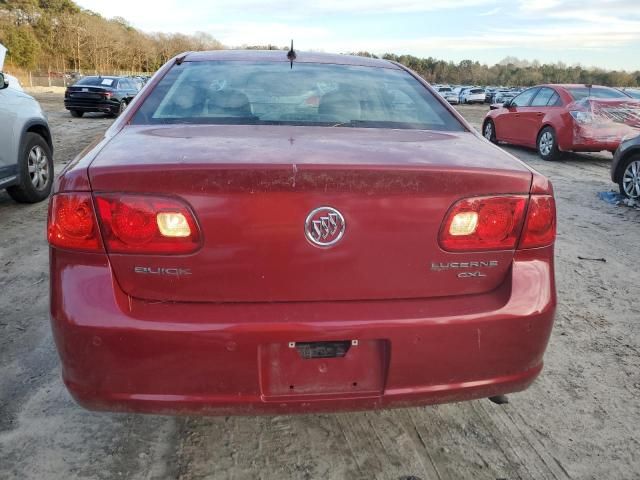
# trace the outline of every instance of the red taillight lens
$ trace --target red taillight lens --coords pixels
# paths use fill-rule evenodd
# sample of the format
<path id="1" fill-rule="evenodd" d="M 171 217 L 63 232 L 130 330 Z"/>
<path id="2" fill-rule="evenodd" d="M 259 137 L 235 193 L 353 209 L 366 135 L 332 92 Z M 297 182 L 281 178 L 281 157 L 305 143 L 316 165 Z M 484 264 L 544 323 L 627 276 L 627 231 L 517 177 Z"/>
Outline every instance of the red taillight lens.
<path id="1" fill-rule="evenodd" d="M 62 193 L 53 196 L 49 205 L 48 228 L 48 241 L 52 246 L 67 249 L 86 251 L 101 251 L 102 247 L 90 193 Z"/>
<path id="2" fill-rule="evenodd" d="M 97 194 L 96 201 L 104 238 L 107 250 L 112 253 L 182 254 L 192 253 L 200 247 L 200 232 L 194 216 L 184 203 L 176 199 L 141 195 L 111 194 Z"/>
<path id="3" fill-rule="evenodd" d="M 514 196 L 486 197 L 478 197 L 461 200 L 451 208 L 442 226 L 439 238 L 441 247 L 448 251 L 468 251 L 501 250 L 515 249 L 522 226 L 528 196 Z"/>
<path id="4" fill-rule="evenodd" d="M 543 195 L 532 195 L 529 204 L 526 221 L 519 247 L 521 249 L 542 247 L 550 245 L 554 242 L 556 234 L 556 215 L 555 202 L 553 196 Z"/>

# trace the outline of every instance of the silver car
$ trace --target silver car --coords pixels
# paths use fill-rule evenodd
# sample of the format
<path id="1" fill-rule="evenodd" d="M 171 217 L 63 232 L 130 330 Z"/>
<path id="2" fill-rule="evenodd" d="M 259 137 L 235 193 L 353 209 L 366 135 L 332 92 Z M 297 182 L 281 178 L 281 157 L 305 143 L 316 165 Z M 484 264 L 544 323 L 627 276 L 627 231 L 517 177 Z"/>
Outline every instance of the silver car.
<path id="1" fill-rule="evenodd" d="M 0 189 L 6 189 L 9 195 L 18 202 L 33 203 L 46 199 L 51 191 L 54 173 L 53 164 L 53 144 L 47 120 L 39 104 L 34 98 L 23 92 L 9 87 L 9 81 L 0 72 Z"/>

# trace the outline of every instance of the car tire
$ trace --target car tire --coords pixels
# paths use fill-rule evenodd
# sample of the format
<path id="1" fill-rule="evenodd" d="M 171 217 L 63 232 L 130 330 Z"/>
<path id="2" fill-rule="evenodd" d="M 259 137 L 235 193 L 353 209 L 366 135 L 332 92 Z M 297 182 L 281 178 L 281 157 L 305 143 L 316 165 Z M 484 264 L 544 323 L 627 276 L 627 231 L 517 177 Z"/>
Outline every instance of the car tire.
<path id="1" fill-rule="evenodd" d="M 541 158 L 546 161 L 554 161 L 559 159 L 562 154 L 558 148 L 555 130 L 551 127 L 548 126 L 543 128 L 538 135 L 537 142 L 537 150 Z"/>
<path id="2" fill-rule="evenodd" d="M 48 197 L 52 188 L 54 176 L 54 171 L 53 158 L 51 149 L 43 137 L 33 132 L 29 132 L 25 134 L 20 150 L 20 159 L 18 167 L 19 184 L 7 188 L 8 194 L 16 201 L 22 203 L 34 203 L 42 201 Z"/>
<path id="3" fill-rule="evenodd" d="M 496 133 L 495 129 L 495 125 L 493 121 L 491 120 L 487 120 L 483 125 L 482 133 L 484 138 L 488 140 L 493 143 L 497 143 Z"/>
<path id="4" fill-rule="evenodd" d="M 84 112 L 76 110 L 70 110 L 70 113 L 72 117 L 76 118 L 80 118 L 83 116 Z"/>
<path id="5" fill-rule="evenodd" d="M 123 113 L 127 106 L 127 102 L 123 99 L 118 105 L 118 106 L 113 112 L 112 110 L 111 116 L 116 117 L 120 116 Z"/>
<path id="6" fill-rule="evenodd" d="M 619 167 L 618 183 L 621 195 L 636 200 L 640 199 L 640 155 L 632 155 L 625 159 Z"/>

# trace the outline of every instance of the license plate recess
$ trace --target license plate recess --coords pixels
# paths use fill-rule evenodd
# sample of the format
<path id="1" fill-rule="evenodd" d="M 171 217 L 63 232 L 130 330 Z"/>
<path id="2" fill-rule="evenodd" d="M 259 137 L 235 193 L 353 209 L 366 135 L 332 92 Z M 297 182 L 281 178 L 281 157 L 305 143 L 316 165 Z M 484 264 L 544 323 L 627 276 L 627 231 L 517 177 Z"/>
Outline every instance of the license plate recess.
<path id="1" fill-rule="evenodd" d="M 384 388 L 388 358 L 388 346 L 386 340 L 366 340 L 362 341 L 339 340 L 333 341 L 275 343 L 260 346 L 260 380 L 263 397 L 267 400 L 272 399 L 281 400 L 286 397 L 339 395 L 346 396 L 380 395 Z"/>

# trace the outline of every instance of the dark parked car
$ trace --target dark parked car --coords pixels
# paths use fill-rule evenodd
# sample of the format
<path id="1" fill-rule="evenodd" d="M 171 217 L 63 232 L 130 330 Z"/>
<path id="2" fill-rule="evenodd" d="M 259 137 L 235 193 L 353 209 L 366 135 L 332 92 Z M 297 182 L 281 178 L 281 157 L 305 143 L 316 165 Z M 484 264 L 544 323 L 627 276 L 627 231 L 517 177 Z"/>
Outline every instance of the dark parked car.
<path id="1" fill-rule="evenodd" d="M 614 158 L 611 167 L 611 177 L 614 182 L 618 184 L 621 194 L 633 199 L 640 199 L 640 136 L 636 136 L 622 142 L 614 154 Z"/>
<path id="2" fill-rule="evenodd" d="M 103 76 L 89 76 L 81 79 L 73 85 L 66 89 L 64 101 L 65 107 L 75 117 L 82 117 L 85 112 L 101 112 L 116 116 L 123 112 L 126 107 L 139 91 L 139 86 L 133 79 L 125 77 Z"/>
<path id="3" fill-rule="evenodd" d="M 361 57 L 300 52 L 295 59 L 280 51 L 190 52 L 168 62 L 99 141 L 69 165 L 59 178 L 49 211 L 51 319 L 66 385 L 78 403 L 93 409 L 172 413 L 245 414 L 351 410 L 469 400 L 527 389 L 541 371 L 556 307 L 553 261 L 556 216 L 552 186 L 545 177 L 483 139 L 419 76 L 398 63 Z"/>

